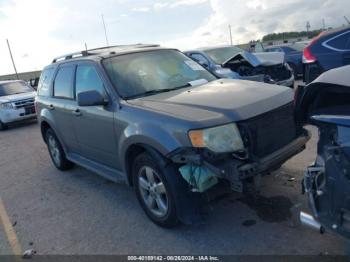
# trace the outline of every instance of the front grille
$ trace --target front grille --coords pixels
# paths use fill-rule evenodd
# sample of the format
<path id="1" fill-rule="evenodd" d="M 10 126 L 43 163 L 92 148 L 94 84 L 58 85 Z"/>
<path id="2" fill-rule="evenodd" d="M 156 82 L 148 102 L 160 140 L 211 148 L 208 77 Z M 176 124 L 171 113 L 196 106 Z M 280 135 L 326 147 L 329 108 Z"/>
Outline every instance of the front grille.
<path id="1" fill-rule="evenodd" d="M 263 157 L 272 153 L 286 145 L 292 141 L 297 137 L 297 130 L 294 118 L 294 108 L 292 103 L 290 103 L 277 109 L 258 116 L 238 123 L 242 134 L 243 139 L 251 154 L 257 157 Z"/>
<path id="2" fill-rule="evenodd" d="M 17 101 L 14 102 L 14 104 L 16 108 L 16 109 L 23 108 L 34 107 L 34 98 L 28 98 L 30 99 L 25 99 Z"/>
<path id="3" fill-rule="evenodd" d="M 24 109 L 25 112 L 20 114 L 22 115 L 20 116 L 30 115 L 35 114 L 35 111 L 34 98 L 31 98 L 27 99 L 20 100 L 13 102 L 13 103 L 16 109 Z"/>

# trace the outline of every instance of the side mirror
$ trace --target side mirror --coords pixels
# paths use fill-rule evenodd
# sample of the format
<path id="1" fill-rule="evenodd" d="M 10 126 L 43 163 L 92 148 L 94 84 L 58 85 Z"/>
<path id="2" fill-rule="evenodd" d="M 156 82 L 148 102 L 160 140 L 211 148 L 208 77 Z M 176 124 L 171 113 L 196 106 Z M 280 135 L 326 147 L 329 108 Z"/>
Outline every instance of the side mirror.
<path id="1" fill-rule="evenodd" d="M 79 106 L 97 106 L 104 105 L 108 104 L 108 100 L 98 92 L 95 90 L 90 90 L 92 91 L 87 91 L 79 93 L 77 96 L 77 101 Z"/>

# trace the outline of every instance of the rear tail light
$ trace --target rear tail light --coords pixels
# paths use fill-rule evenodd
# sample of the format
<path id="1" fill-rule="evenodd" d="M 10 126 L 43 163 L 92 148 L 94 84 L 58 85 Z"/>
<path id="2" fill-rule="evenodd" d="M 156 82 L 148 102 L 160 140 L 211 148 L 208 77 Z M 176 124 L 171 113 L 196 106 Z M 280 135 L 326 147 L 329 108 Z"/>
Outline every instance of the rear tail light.
<path id="1" fill-rule="evenodd" d="M 307 45 L 303 51 L 303 63 L 313 63 L 317 61 L 317 58 L 313 55 L 311 51 L 311 47 L 320 37 L 324 35 L 324 32 L 321 32 L 317 37 L 313 38 L 311 42 Z"/>
<path id="2" fill-rule="evenodd" d="M 317 61 L 317 58 L 312 54 L 310 49 L 310 45 L 309 45 L 304 49 L 303 54 L 303 63 L 313 63 Z"/>

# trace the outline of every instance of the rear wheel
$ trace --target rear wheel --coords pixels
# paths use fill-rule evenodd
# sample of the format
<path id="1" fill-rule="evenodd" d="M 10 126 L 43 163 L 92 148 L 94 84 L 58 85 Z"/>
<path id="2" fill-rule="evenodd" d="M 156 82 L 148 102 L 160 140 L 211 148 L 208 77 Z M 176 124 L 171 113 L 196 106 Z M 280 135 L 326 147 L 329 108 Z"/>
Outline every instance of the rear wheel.
<path id="1" fill-rule="evenodd" d="M 65 153 L 62 146 L 54 132 L 50 127 L 46 132 L 45 136 L 45 140 L 47 144 L 49 153 L 52 160 L 56 168 L 63 171 L 69 169 L 73 167 L 73 163 L 69 161 L 66 157 Z"/>
<path id="2" fill-rule="evenodd" d="M 132 172 L 133 178 L 134 189 L 141 206 L 149 218 L 155 223 L 163 227 L 175 227 L 178 223 L 178 219 L 175 204 L 174 195 L 164 173 L 153 158 L 148 153 L 143 153 L 135 158 Z"/>

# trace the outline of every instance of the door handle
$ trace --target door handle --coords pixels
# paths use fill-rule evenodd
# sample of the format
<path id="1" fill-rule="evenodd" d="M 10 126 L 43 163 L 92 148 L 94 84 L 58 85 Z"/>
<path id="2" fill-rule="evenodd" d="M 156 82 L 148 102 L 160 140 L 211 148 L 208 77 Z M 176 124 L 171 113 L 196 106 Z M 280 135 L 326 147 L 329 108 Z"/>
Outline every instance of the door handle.
<path id="1" fill-rule="evenodd" d="M 77 109 L 73 111 L 73 114 L 76 116 L 81 116 L 82 114 L 80 110 L 78 109 Z"/>
<path id="2" fill-rule="evenodd" d="M 48 107 L 49 110 L 54 110 L 55 108 L 53 104 L 50 104 Z"/>

